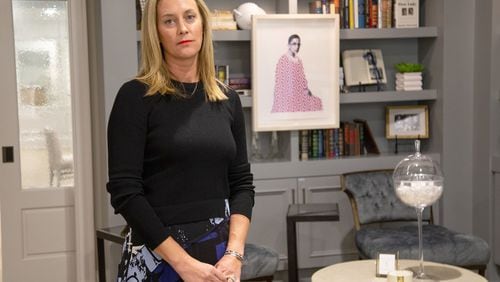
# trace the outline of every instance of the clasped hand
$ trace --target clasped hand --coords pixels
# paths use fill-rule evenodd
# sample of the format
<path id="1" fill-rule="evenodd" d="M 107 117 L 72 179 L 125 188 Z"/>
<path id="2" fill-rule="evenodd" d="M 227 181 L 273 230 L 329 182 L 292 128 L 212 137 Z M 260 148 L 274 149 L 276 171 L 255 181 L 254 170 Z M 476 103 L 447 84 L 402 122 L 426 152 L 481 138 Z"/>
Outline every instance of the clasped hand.
<path id="1" fill-rule="evenodd" d="M 178 270 L 178 272 L 182 279 L 187 282 L 204 282 L 208 281 L 213 282 L 240 282 L 241 268 L 241 262 L 234 257 L 225 255 L 219 260 L 215 266 L 205 263 L 199 261 L 194 259 L 182 268 Z"/>

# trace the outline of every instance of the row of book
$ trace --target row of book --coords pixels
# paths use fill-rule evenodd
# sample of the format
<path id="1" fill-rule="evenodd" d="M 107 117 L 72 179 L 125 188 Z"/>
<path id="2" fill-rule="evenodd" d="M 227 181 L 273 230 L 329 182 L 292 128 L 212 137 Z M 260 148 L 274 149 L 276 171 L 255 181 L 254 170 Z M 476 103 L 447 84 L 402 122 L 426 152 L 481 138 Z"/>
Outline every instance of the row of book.
<path id="1" fill-rule="evenodd" d="M 215 66 L 215 68 L 216 78 L 233 89 L 236 90 L 246 90 L 251 89 L 251 81 L 249 77 L 242 76 L 241 74 L 237 74 L 232 77 L 229 76 L 229 65 L 225 65 L 219 64 Z"/>
<path id="2" fill-rule="evenodd" d="M 226 10 L 215 10 L 211 11 L 211 22 L 210 22 L 212 30 L 236 30 L 237 28 L 237 24 L 235 20 L 234 19 L 232 11 Z"/>
<path id="3" fill-rule="evenodd" d="M 367 154 L 379 154 L 379 151 L 367 122 L 364 120 L 355 120 L 352 122 L 341 122 L 341 126 L 337 128 L 324 129 L 300 130 L 299 147 L 300 160 L 319 159 L 330 159 L 339 158 L 345 156 L 357 156 Z"/>
<path id="4" fill-rule="evenodd" d="M 340 28 L 350 29 L 361 28 L 412 28 L 419 27 L 419 0 L 314 0 L 309 3 L 309 12 L 320 14 L 335 13 L 340 15 Z"/>

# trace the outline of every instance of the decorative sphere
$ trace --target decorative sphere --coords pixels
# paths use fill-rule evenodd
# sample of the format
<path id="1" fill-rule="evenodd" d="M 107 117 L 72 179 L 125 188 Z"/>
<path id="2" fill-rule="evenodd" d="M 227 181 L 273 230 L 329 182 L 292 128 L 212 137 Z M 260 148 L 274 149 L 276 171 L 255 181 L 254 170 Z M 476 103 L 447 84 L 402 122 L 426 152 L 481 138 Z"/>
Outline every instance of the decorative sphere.
<path id="1" fill-rule="evenodd" d="M 251 29 L 252 27 L 252 21 L 251 19 L 252 15 L 262 15 L 266 14 L 266 12 L 256 4 L 251 2 L 247 2 L 242 4 L 236 9 L 233 10 L 234 16 L 236 20 L 238 27 L 242 29 Z"/>

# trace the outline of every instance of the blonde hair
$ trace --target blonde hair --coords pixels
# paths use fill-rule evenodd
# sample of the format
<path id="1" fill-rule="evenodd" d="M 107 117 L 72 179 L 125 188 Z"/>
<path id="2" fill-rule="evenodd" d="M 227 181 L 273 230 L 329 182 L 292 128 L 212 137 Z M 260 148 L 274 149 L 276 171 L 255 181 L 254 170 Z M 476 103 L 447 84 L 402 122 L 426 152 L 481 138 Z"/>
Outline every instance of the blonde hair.
<path id="1" fill-rule="evenodd" d="M 136 78 L 142 82 L 149 86 L 146 96 L 158 93 L 165 95 L 175 95 L 178 91 L 173 82 L 173 80 L 164 60 L 163 53 L 160 43 L 157 26 L 157 5 L 160 0 L 147 0 L 142 18 L 141 63 L 140 70 Z M 197 62 L 199 79 L 203 84 L 208 100 L 213 102 L 227 99 L 227 97 L 219 86 L 220 85 L 227 90 L 226 86 L 215 78 L 215 69 L 212 39 L 212 34 L 209 22 L 210 12 L 203 0 L 194 0 L 196 3 L 201 15 L 203 30 L 203 39 Z"/>

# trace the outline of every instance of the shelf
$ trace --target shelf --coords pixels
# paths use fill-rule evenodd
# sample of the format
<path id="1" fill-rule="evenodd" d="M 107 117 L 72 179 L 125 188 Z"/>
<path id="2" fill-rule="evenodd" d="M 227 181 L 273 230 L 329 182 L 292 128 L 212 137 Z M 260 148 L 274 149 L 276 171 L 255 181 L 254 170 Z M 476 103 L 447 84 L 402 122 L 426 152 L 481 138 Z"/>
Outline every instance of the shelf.
<path id="1" fill-rule="evenodd" d="M 251 39 L 251 30 L 214 30 L 213 33 L 213 40 L 216 41 L 250 41 Z"/>
<path id="2" fill-rule="evenodd" d="M 391 91 L 369 92 L 353 92 L 339 95 L 340 100 L 340 104 L 370 103 L 398 102 L 409 101 L 414 101 L 437 100 L 437 91 L 433 89 L 429 90 L 413 91 Z M 244 108 L 248 108 L 252 107 L 252 96 L 240 96 L 241 101 Z"/>
<path id="3" fill-rule="evenodd" d="M 374 28 L 356 29 L 340 29 L 340 40 L 367 39 L 387 39 L 410 38 L 432 38 L 437 37 L 437 27 L 421 27 L 419 28 L 407 28 L 403 29 L 397 28 L 386 28 L 378 29 Z"/>
<path id="4" fill-rule="evenodd" d="M 392 91 L 370 92 L 353 92 L 339 95 L 340 99 L 340 104 L 368 103 L 390 102 L 409 101 L 436 100 L 437 96 L 437 91 L 433 89 L 429 90 L 413 91 Z"/>
<path id="5" fill-rule="evenodd" d="M 408 155 L 408 153 L 395 154 L 391 153 L 385 153 L 378 155 L 371 155 L 346 157 L 335 159 L 300 161 L 261 163 L 252 163 L 251 167 L 254 175 L 254 179 L 266 179 L 287 178 L 308 177 L 332 175 L 337 175 L 352 171 L 379 169 L 387 169 L 394 168 L 398 162 Z M 433 153 L 427 153 L 425 154 L 438 161 L 441 154 Z"/>
<path id="6" fill-rule="evenodd" d="M 212 32 L 214 41 L 250 41 L 251 39 L 251 30 L 213 30 Z M 141 40 L 141 31 L 137 31 L 136 34 L 136 39 L 139 43 Z"/>
<path id="7" fill-rule="evenodd" d="M 340 29 L 340 40 L 372 39 L 380 39 L 425 38 L 434 38 L 438 36 L 437 27 L 421 27 L 419 28 L 404 28 L 406 29 L 390 28 L 379 29 L 375 28 L 355 29 Z M 251 30 L 213 30 L 213 41 L 251 41 Z M 137 41 L 141 41 L 141 32 L 137 30 Z"/>

